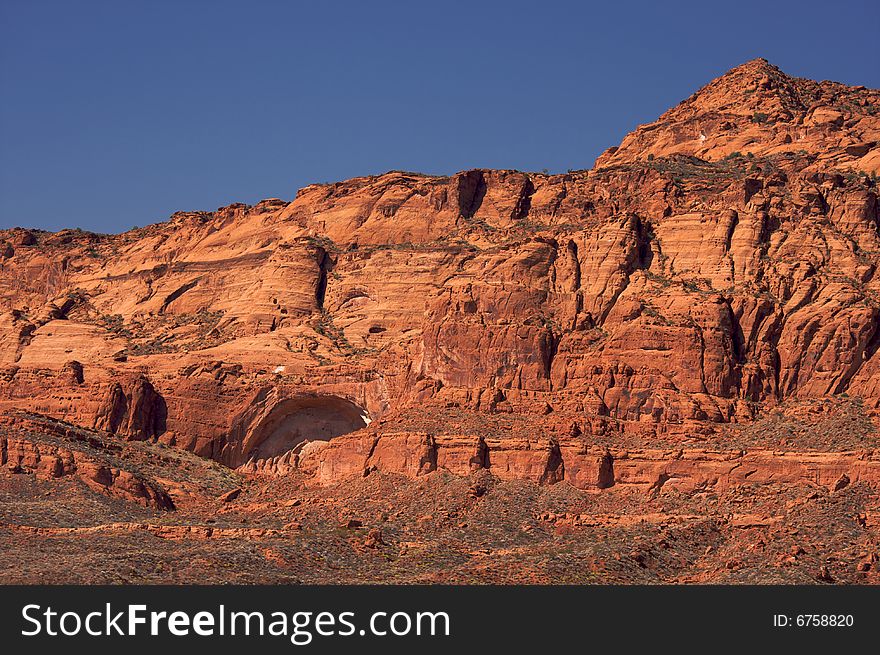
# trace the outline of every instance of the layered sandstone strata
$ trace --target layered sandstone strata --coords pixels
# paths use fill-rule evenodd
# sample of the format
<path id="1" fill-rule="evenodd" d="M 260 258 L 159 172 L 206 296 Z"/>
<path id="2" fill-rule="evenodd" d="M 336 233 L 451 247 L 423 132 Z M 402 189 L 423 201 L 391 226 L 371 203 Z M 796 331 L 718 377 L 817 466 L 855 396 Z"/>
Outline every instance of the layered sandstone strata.
<path id="1" fill-rule="evenodd" d="M 325 483 L 375 467 L 415 475 L 439 468 L 462 473 L 485 467 L 497 475 L 599 488 L 613 484 L 668 485 L 732 484 L 746 479 L 811 478 L 832 486 L 842 476 L 876 482 L 876 456 L 840 446 L 821 456 L 793 450 L 724 448 L 725 427 L 752 423 L 780 404 L 846 395 L 860 400 L 867 417 L 880 413 L 880 213 L 876 177 L 880 169 L 880 91 L 791 78 L 761 59 L 734 69 L 600 157 L 594 169 L 555 175 L 478 169 L 443 178 L 400 172 L 306 187 L 290 202 L 277 199 L 173 216 L 169 221 L 118 235 L 10 230 L 0 234 L 0 409 L 26 409 L 131 439 L 159 440 L 246 471 L 281 474 L 301 465 Z M 488 430 L 463 437 L 449 430 L 443 413 L 461 410 L 483 415 L 547 416 L 542 433 L 525 442 Z M 650 448 L 656 439 L 682 442 L 713 434 L 718 448 L 669 456 Z M 430 407 L 435 423 L 412 433 L 400 428 L 398 417 L 420 415 Z M 636 451 L 619 447 L 630 438 L 640 440 Z"/>

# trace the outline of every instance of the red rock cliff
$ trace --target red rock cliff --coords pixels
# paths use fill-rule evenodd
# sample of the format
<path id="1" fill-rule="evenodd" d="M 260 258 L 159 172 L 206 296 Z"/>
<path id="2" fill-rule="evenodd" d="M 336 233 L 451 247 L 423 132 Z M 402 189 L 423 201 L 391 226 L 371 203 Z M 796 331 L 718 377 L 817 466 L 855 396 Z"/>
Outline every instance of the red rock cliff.
<path id="1" fill-rule="evenodd" d="M 207 212 L 177 213 L 167 222 L 117 235 L 11 230 L 0 233 L 0 407 L 26 409 L 137 439 L 159 438 L 230 465 L 275 472 L 301 465 L 330 480 L 375 466 L 415 475 L 442 466 L 459 472 L 483 467 L 545 482 L 569 479 L 600 488 L 615 481 L 602 449 L 714 440 L 724 449 L 730 428 L 762 420 L 772 408 L 844 395 L 856 400 L 869 418 L 880 412 L 880 277 L 880 210 L 876 177 L 880 169 L 880 91 L 791 78 L 761 59 L 736 68 L 605 153 L 592 170 L 556 175 L 477 169 L 442 178 L 399 172 L 303 188 L 292 202 L 274 199 Z M 876 461 L 847 455 L 855 476 L 876 477 Z M 525 433 L 515 438 L 488 417 L 506 416 Z M 723 466 L 707 455 L 698 467 L 710 479 Z M 283 454 L 290 412 L 304 412 Z M 468 435 L 462 448 L 448 447 L 455 435 Z M 853 444 L 830 444 L 825 449 L 853 451 Z"/>

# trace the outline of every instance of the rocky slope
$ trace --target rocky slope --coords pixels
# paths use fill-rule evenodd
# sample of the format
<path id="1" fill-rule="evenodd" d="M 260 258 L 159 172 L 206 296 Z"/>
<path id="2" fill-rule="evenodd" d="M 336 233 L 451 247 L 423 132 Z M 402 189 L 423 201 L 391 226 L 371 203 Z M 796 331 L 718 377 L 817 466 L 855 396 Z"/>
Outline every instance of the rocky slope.
<path id="1" fill-rule="evenodd" d="M 442 178 L 401 172 L 303 188 L 292 202 L 275 199 L 171 216 L 170 221 L 116 235 L 12 229 L 0 234 L 0 408 L 8 412 L 3 463 L 38 470 L 45 445 L 21 432 L 21 410 L 53 418 L 111 437 L 174 446 L 220 463 L 256 480 L 303 475 L 310 485 L 343 485 L 376 471 L 416 478 L 442 473 L 573 487 L 590 493 L 693 494 L 757 484 L 819 485 L 827 489 L 880 484 L 876 431 L 880 416 L 880 222 L 880 91 L 789 77 L 762 59 L 733 69 L 602 155 L 592 170 L 555 175 L 477 169 Z M 140 503 L 161 508 L 164 491 L 140 476 Z M 62 463 L 77 458 L 53 451 Z"/>

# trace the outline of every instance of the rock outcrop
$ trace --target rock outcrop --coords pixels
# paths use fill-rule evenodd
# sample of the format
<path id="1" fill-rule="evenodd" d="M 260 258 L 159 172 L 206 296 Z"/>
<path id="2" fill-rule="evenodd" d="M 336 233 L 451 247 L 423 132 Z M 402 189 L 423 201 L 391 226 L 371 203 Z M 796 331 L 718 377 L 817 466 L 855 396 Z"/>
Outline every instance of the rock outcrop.
<path id="1" fill-rule="evenodd" d="M 146 378 L 141 376 L 134 379 L 128 386 L 127 393 L 119 381 L 111 384 L 94 420 L 94 428 L 117 434 L 140 440 L 158 437 L 165 431 L 167 408 L 165 401 Z"/>
<path id="2" fill-rule="evenodd" d="M 137 503 L 156 510 L 174 510 L 175 504 L 162 485 L 146 479 L 140 474 L 115 461 L 111 451 L 104 443 L 80 429 L 37 417 L 7 415 L 0 427 L 0 464 L 13 474 L 33 474 L 42 479 L 56 479 L 71 475 L 93 490 L 105 495 Z"/>
<path id="3" fill-rule="evenodd" d="M 791 78 L 761 59 L 732 70 L 601 156 L 593 170 L 554 175 L 477 169 L 442 178 L 401 172 L 306 187 L 290 202 L 274 199 L 207 212 L 179 212 L 166 222 L 118 235 L 10 230 L 0 237 L 0 409 L 27 409 L 135 440 L 159 440 L 243 470 L 280 475 L 302 466 L 327 483 L 378 468 L 416 476 L 443 469 L 461 473 L 485 468 L 498 475 L 602 489 L 633 479 L 665 487 L 684 476 L 694 484 L 729 478 L 753 460 L 772 477 L 775 442 L 741 454 L 728 439 L 731 427 L 751 424 L 775 408 L 845 395 L 859 401 L 869 424 L 880 416 L 880 208 L 876 178 L 880 168 L 880 91 Z M 481 416 L 542 417 L 530 446 L 486 426 L 452 448 L 462 431 L 449 429 L 458 411 Z M 873 454 L 859 460 L 850 445 L 830 443 L 827 476 L 876 480 Z M 645 454 L 650 474 L 634 476 L 620 449 L 694 445 L 712 439 L 712 448 L 678 459 Z M 787 476 L 809 477 L 811 454 L 778 455 Z M 860 438 L 870 451 L 873 427 L 865 427 Z M 327 414 L 331 405 L 348 417 L 338 422 Z M 297 439 L 286 439 L 277 426 L 298 430 Z M 429 415 L 414 430 L 403 424 Z M 783 451 L 803 453 L 796 442 Z"/>
<path id="4" fill-rule="evenodd" d="M 624 484 L 651 494 L 665 491 L 690 492 L 709 489 L 723 490 L 743 484 L 792 483 L 807 482 L 836 490 L 843 480 L 864 482 L 880 489 L 880 452 L 873 449 L 830 453 L 759 449 L 750 450 L 688 449 L 624 449 L 587 446 L 580 439 L 552 440 L 503 439 L 484 440 L 475 436 L 434 438 L 408 433 L 384 433 L 365 448 L 365 440 L 343 439 L 329 443 L 320 453 L 315 453 L 318 480 L 328 483 L 373 469 L 415 477 L 440 469 L 463 476 L 474 472 L 473 453 L 483 445 L 485 451 L 479 466 L 500 479 L 526 479 L 542 485 L 565 481 L 579 489 L 598 490 Z"/>
<path id="5" fill-rule="evenodd" d="M 807 157 L 813 161 L 807 168 L 822 173 L 831 168 L 857 170 L 877 174 L 880 167 L 880 126 L 877 121 L 877 108 L 880 103 L 880 91 L 834 83 L 791 78 L 763 59 L 756 59 L 734 69 L 662 115 L 656 122 L 640 127 L 624 139 L 620 146 L 610 149 L 599 158 L 596 166 L 606 166 L 674 155 L 694 156 L 707 161 L 721 161 L 735 153 L 760 157 L 793 155 Z"/>

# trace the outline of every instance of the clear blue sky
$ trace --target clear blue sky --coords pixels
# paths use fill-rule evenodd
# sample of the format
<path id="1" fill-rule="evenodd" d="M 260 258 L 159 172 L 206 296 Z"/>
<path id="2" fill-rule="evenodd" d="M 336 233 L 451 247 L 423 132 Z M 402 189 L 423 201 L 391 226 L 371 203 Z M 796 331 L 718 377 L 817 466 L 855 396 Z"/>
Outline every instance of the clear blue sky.
<path id="1" fill-rule="evenodd" d="M 561 171 L 591 167 L 596 156 L 640 123 L 647 122 L 729 68 L 761 55 L 793 75 L 880 87 L 880 14 L 876 1 L 850 1 L 600 2 L 517 1 L 361 2 L 178 1 L 122 2 L 0 0 L 0 227 L 19 225 L 55 230 L 70 226 L 111 233 L 165 219 L 175 210 L 208 210 L 237 201 L 252 203 L 266 197 L 292 198 L 300 186 L 399 169 L 445 174 L 474 167 Z"/>

